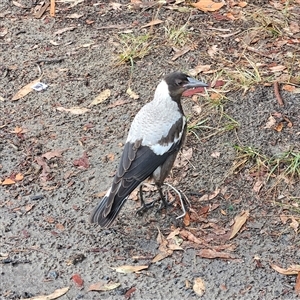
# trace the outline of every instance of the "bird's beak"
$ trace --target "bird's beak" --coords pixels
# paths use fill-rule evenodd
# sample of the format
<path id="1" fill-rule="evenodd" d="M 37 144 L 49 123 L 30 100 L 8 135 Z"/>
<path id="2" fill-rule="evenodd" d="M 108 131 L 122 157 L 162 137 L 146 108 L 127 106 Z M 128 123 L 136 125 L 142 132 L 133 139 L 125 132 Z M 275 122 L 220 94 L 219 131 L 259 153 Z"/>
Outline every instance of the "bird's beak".
<path id="1" fill-rule="evenodd" d="M 208 87 L 208 85 L 207 84 L 197 80 L 191 77 L 189 77 L 187 78 L 189 82 L 183 86 L 185 87 L 183 88 L 190 89 L 188 88 L 204 87 Z"/>

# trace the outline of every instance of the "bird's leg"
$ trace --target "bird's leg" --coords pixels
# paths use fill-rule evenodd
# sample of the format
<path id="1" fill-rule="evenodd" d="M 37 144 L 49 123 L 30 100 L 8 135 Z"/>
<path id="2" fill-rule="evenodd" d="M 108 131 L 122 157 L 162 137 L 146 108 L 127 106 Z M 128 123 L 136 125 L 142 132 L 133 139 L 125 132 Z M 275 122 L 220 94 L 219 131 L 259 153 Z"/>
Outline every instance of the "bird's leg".
<path id="1" fill-rule="evenodd" d="M 139 209 L 138 209 L 136 213 L 141 215 L 147 210 L 152 207 L 153 207 L 153 206 L 156 201 L 153 201 L 149 203 L 145 203 L 144 199 L 143 198 L 142 183 L 139 188 L 140 201 L 141 205 Z"/>
<path id="2" fill-rule="evenodd" d="M 156 185 L 158 189 L 160 196 L 161 199 L 161 203 L 157 211 L 158 212 L 160 212 L 163 208 L 167 209 L 167 207 L 172 205 L 172 203 L 176 200 L 169 202 L 168 201 L 164 195 L 162 191 L 162 185 L 157 183 L 156 184 Z"/>
<path id="3" fill-rule="evenodd" d="M 162 201 L 160 206 L 158 210 L 159 211 L 163 209 L 163 208 L 167 208 L 167 207 L 169 204 L 164 195 L 163 194 L 161 185 L 158 185 L 157 183 L 158 190 L 160 195 L 161 201 Z"/>

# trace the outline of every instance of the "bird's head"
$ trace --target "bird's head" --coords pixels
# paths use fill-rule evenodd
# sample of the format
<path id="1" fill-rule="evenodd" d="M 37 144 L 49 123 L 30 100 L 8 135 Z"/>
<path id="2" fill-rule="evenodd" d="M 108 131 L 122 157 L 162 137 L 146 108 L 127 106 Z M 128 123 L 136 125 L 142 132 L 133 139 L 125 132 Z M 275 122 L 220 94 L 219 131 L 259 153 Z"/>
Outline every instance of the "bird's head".
<path id="1" fill-rule="evenodd" d="M 179 101 L 181 97 L 183 92 L 188 89 L 199 87 L 208 87 L 208 85 L 185 74 L 180 72 L 175 72 L 168 74 L 164 79 L 164 80 L 167 84 L 169 91 L 169 93 L 173 100 L 178 101 Z"/>

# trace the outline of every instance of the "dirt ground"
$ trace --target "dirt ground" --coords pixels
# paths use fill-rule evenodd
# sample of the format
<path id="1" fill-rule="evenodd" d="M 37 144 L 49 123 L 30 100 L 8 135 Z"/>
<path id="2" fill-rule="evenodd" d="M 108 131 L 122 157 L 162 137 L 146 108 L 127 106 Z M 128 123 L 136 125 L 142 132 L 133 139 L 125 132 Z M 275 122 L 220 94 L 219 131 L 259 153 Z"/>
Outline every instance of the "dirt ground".
<path id="1" fill-rule="evenodd" d="M 47 10 L 41 18 L 34 17 L 35 1 L 16 1 L 2 0 L 0 4 L 1 81 L 0 160 L 1 258 L 0 299 L 23 299 L 51 294 L 58 289 L 70 287 L 61 299 L 199 299 L 193 288 L 194 280 L 200 277 L 206 285 L 202 299 L 297 299 L 296 275 L 284 275 L 271 268 L 272 264 L 285 268 L 299 263 L 300 258 L 298 230 L 300 195 L 299 176 L 286 176 L 283 162 L 273 173 L 264 160 L 290 150 L 300 153 L 300 93 L 282 89 L 283 85 L 299 88 L 300 76 L 299 51 L 300 33 L 295 29 L 300 15 L 299 2 L 291 1 L 282 24 L 280 17 L 288 7 L 276 8 L 267 1 L 252 1 L 245 8 L 228 1 L 219 11 L 205 13 L 180 1 L 170 1 L 160 6 L 155 2 L 134 5 L 124 1 L 81 1 L 57 2 L 56 16 L 51 18 Z M 89 213 L 110 186 L 131 121 L 141 106 L 152 98 L 156 85 L 166 73 L 177 70 L 191 72 L 197 65 L 210 65 L 210 69 L 195 76 L 212 85 L 216 82 L 222 83 L 203 94 L 183 98 L 183 106 L 190 121 L 188 137 L 180 157 L 167 181 L 185 194 L 190 201 L 189 220 L 175 219 L 181 213 L 177 197 L 169 211 L 156 214 L 154 208 L 141 216 L 134 214 L 139 205 L 134 199 L 127 201 L 113 227 L 105 230 L 88 222 Z M 155 263 L 151 261 L 160 252 L 157 238 L 159 231 L 165 238 L 177 228 L 197 236 L 197 241 L 179 234 L 182 249 Z M 134 48 L 126 37 L 148 37 L 142 46 L 147 53 L 131 53 L 133 68 L 129 62 L 121 63 L 127 46 Z M 16 101 L 11 99 L 23 87 L 38 79 L 49 87 L 41 92 L 33 91 Z M 229 240 L 234 218 L 243 212 L 249 211 L 249 217 L 234 239 Z M 145 265 L 150 267 L 142 272 L 123 274 L 111 268 L 124 265 Z M 121 284 L 114 290 L 102 292 L 89 290 L 90 285 L 99 282 Z M 229 254 L 230 259 L 204 258 L 203 249 Z M 91 101 L 106 89 L 110 90 L 111 96 L 100 104 L 90 106 Z M 277 79 L 285 106 L 280 106 L 274 92 L 273 83 Z M 252 158 L 236 150 L 244 148 L 258 149 L 260 154 Z M 90 109 L 79 115 L 60 108 L 67 109 L 77 107 Z M 146 189 L 145 194 L 149 200 L 158 198 L 157 193 Z M 135 100 L 126 92 L 129 86 L 140 98 Z M 156 19 L 164 22 L 153 26 L 141 27 Z M 174 59 L 175 50 L 185 50 L 189 50 Z M 177 36 L 176 31 L 185 25 L 183 33 Z M 209 200 L 202 198 L 218 190 Z M 279 32 L 270 36 L 270 30 Z M 271 69 L 279 65 L 286 68 Z M 171 190 L 170 197 L 176 197 Z"/>

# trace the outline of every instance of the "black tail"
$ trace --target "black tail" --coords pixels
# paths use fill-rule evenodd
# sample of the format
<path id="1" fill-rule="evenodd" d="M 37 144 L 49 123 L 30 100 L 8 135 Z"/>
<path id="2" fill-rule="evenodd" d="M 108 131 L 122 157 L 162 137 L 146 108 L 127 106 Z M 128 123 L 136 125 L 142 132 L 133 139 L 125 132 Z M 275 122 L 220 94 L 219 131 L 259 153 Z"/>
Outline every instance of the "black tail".
<path id="1" fill-rule="evenodd" d="M 109 200 L 109 196 L 106 195 L 100 202 L 93 210 L 90 215 L 89 219 L 91 223 L 96 223 L 100 225 L 101 227 L 105 227 L 108 228 L 113 222 L 117 216 L 120 210 L 127 199 L 128 197 L 123 198 L 125 199 L 118 199 L 118 201 L 114 201 L 112 206 L 108 214 L 106 212 L 110 201 Z"/>

